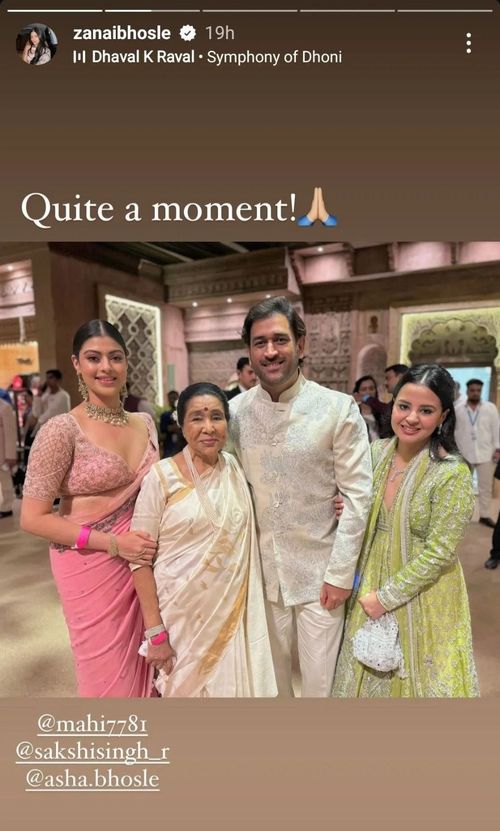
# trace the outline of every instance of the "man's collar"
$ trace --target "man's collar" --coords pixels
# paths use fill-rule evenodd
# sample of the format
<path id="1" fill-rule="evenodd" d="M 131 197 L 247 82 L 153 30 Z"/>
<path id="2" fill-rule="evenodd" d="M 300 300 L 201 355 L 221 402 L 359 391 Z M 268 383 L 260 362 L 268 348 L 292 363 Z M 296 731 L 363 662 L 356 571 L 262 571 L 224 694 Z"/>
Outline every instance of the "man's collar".
<path id="1" fill-rule="evenodd" d="M 287 403 L 293 399 L 300 391 L 306 382 L 306 380 L 299 368 L 298 377 L 291 387 L 289 387 L 281 393 L 278 402 L 272 402 L 274 403 Z M 272 401 L 270 394 L 260 386 L 258 391 L 259 397 L 263 398 L 268 401 Z"/>

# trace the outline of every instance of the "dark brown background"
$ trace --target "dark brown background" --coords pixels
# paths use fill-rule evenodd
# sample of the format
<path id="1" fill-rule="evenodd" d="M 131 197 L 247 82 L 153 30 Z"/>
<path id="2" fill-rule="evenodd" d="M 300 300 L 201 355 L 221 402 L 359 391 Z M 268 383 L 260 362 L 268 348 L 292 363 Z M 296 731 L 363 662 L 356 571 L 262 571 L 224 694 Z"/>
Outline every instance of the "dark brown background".
<path id="1" fill-rule="evenodd" d="M 300 239 L 343 239 L 364 236 L 393 239 L 498 238 L 500 180 L 498 176 L 500 48 L 500 6 L 491 0 L 442 0 L 438 3 L 338 2 L 308 4 L 370 8 L 427 6 L 493 8 L 493 14 L 93 14 L 7 14 L 4 8 L 26 7 L 26 3 L 5 3 L 1 10 L 0 71 L 3 82 L 2 178 L 3 206 L 2 239 L 36 239 L 209 238 L 225 234 L 237 239 L 277 238 Z M 286 51 L 295 48 L 334 51 L 342 47 L 344 63 L 336 66 L 248 67 L 218 69 L 201 61 L 193 65 L 72 65 L 72 49 L 192 48 L 177 36 L 167 43 L 136 42 L 127 47 L 123 41 L 72 42 L 72 26 L 104 27 L 119 23 L 145 27 L 160 23 L 176 32 L 184 22 L 197 26 L 196 52 L 209 49 L 203 26 L 224 22 L 237 30 L 236 41 L 211 43 L 216 50 Z M 156 201 L 272 201 L 297 193 L 297 213 L 306 212 L 315 185 L 322 185 L 329 210 L 340 218 L 337 229 L 300 229 L 292 223 L 149 223 L 149 205 Z M 66 223 L 43 233 L 24 219 L 19 209 L 23 196 L 32 191 L 43 191 L 54 201 L 71 201 L 75 195 L 116 204 L 116 220 L 109 223 Z M 24 25 L 38 19 L 55 29 L 60 50 L 49 66 L 33 67 L 23 64 L 15 53 L 16 32 Z M 127 201 L 139 201 L 144 208 L 143 223 L 124 223 L 120 217 Z M 465 54 L 466 31 L 472 32 L 472 55 Z M 278 2 L 273 7 L 293 7 L 294 3 Z"/>
<path id="2" fill-rule="evenodd" d="M 494 8 L 494 14 L 462 15 L 136 15 L 14 15 L 4 10 L 28 3 L 3 3 L 0 10 L 0 72 L 2 80 L 2 189 L 0 239 L 220 239 L 277 239 L 321 239 L 498 239 L 500 7 L 491 0 L 439 1 L 440 8 L 475 5 Z M 490 829 L 498 825 L 497 790 L 500 732 L 496 702 L 184 701 L 132 702 L 4 699 L 1 703 L 2 732 L 0 746 L 4 826 L 8 829 L 52 828 L 197 829 L 346 827 L 356 829 Z M 149 719 L 152 750 L 166 743 L 172 747 L 172 767 L 160 769 L 162 794 L 24 794 L 25 766 L 15 766 L 16 743 L 34 737 L 36 716 L 51 711 L 61 718 L 92 714 L 118 717 L 134 711 Z M 323 67 L 217 69 L 200 62 L 191 67 L 72 65 L 72 48 L 93 46 L 69 41 L 72 26 L 153 25 L 158 22 L 171 26 L 226 23 L 237 29 L 238 41 L 212 47 L 221 50 L 344 50 L 343 66 Z M 274 201 L 296 191 L 298 211 L 307 210 L 314 185 L 322 185 L 329 209 L 340 217 L 338 229 L 298 229 L 292 224 L 245 223 L 228 225 L 121 223 L 60 225 L 51 232 L 39 231 L 20 216 L 20 203 L 26 192 L 42 191 L 55 201 L 71 200 L 74 194 L 121 205 L 133 201 Z M 48 67 L 24 66 L 14 52 L 17 31 L 25 24 L 39 20 L 53 27 L 59 39 L 59 53 Z M 465 54 L 465 32 L 473 32 L 473 55 Z M 392 3 L 359 1 L 360 7 L 391 7 Z M 123 42 L 101 42 L 103 48 L 124 49 Z M 177 37 L 169 48 L 182 48 Z"/>
<path id="3" fill-rule="evenodd" d="M 497 791 L 494 782 L 498 768 L 498 708 L 496 702 L 418 701 L 221 701 L 118 701 L 18 700 L 3 700 L 4 713 L 9 713 L 3 731 L 0 769 L 8 831 L 33 827 L 58 830 L 117 827 L 126 831 L 148 828 L 177 831 L 255 829 L 377 829 L 487 831 L 498 827 Z M 25 738 L 46 747 L 48 739 L 35 739 L 37 716 L 51 712 L 59 718 L 83 718 L 87 712 L 96 717 L 124 718 L 131 712 L 148 719 L 150 739 L 143 739 L 155 756 L 162 745 L 170 746 L 170 767 L 149 767 L 160 776 L 161 793 L 24 793 L 27 766 L 15 765 L 15 746 Z M 136 767 L 114 766 L 116 773 L 136 773 Z M 72 773 L 90 772 L 94 767 L 69 767 Z M 62 766 L 46 767 L 43 771 L 61 774 Z"/>

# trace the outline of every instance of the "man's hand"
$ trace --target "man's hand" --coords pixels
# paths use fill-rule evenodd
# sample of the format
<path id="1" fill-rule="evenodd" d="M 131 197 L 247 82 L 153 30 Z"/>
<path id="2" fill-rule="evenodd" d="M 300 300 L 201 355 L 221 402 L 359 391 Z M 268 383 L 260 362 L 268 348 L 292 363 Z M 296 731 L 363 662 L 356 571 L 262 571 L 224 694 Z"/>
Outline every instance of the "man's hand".
<path id="1" fill-rule="evenodd" d="M 334 586 L 324 581 L 320 594 L 320 602 L 321 606 L 330 611 L 335 609 L 342 605 L 350 597 L 352 590 L 345 589 Z"/>
<path id="2" fill-rule="evenodd" d="M 344 501 L 342 496 L 339 492 L 334 498 L 334 507 L 336 519 L 340 519 L 344 509 Z"/>

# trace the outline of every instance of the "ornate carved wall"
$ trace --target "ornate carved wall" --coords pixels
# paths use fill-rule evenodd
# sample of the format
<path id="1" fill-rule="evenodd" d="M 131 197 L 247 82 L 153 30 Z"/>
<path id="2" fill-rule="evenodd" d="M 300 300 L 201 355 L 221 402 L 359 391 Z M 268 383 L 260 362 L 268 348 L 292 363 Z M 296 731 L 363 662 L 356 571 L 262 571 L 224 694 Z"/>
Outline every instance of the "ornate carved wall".
<path id="1" fill-rule="evenodd" d="M 379 343 L 370 343 L 363 348 L 358 357 L 358 364 L 357 379 L 365 375 L 370 375 L 376 379 L 380 392 L 384 387 L 385 368 L 387 365 L 387 354 L 384 348 Z"/>
<path id="2" fill-rule="evenodd" d="M 372 375 L 376 380 L 380 396 L 385 396 L 385 368 L 389 363 L 387 355 L 388 337 L 388 314 L 386 309 L 371 308 L 365 310 L 353 311 L 352 316 L 353 333 L 352 338 L 352 347 L 353 353 L 351 363 L 351 389 L 357 379 L 365 375 Z"/>
<path id="3" fill-rule="evenodd" d="M 450 365 L 465 366 L 491 366 L 494 371 L 493 383 L 500 384 L 500 307 L 491 305 L 491 307 L 471 307 L 464 309 L 459 309 L 436 311 L 430 309 L 424 312 L 403 314 L 401 322 L 401 359 L 406 362 L 437 361 Z M 500 392 L 497 388 L 497 402 Z"/>
<path id="4" fill-rule="evenodd" d="M 0 319 L 4 320 L 15 317 L 33 316 L 35 312 L 33 281 L 31 270 L 31 265 L 28 261 L 8 267 L 13 270 L 0 270 Z"/>
<path id="5" fill-rule="evenodd" d="M 345 311 L 305 314 L 308 335 L 307 342 L 307 355 L 304 365 L 304 371 L 307 377 L 327 387 L 350 393 L 349 372 L 350 374 L 352 317 L 350 311 Z"/>
<path id="6" fill-rule="evenodd" d="M 128 377 L 132 393 L 146 397 L 151 403 L 163 404 L 162 365 L 162 346 L 160 330 L 160 312 L 157 307 L 106 294 L 105 301 L 107 319 L 118 328 L 124 339 L 129 353 L 129 366 Z"/>
<path id="7" fill-rule="evenodd" d="M 420 334 L 412 341 L 409 356 L 413 364 L 427 360 L 444 360 L 456 363 L 470 362 L 472 364 L 493 364 L 497 353 L 496 338 L 489 333 L 485 326 L 479 324 L 471 319 L 453 317 L 446 321 L 439 321 L 425 327 Z"/>
<path id="8" fill-rule="evenodd" d="M 202 381 L 209 381 L 216 384 L 224 390 L 230 378 L 236 373 L 236 364 L 239 358 L 246 354 L 244 347 L 229 343 L 230 348 L 221 349 L 221 343 L 212 345 L 204 344 L 198 348 L 191 348 L 189 355 L 189 373 L 190 383 Z"/>
<path id="9" fill-rule="evenodd" d="M 401 349 L 402 357 L 414 363 L 422 360 L 434 360 L 458 364 L 472 364 L 493 365 L 498 360 L 500 339 L 500 308 L 484 308 L 429 312 L 403 315 L 402 326 Z"/>
<path id="10" fill-rule="evenodd" d="M 299 291 L 294 271 L 286 248 L 279 247 L 254 252 L 220 257 L 215 257 L 177 265 L 169 265 L 164 268 L 164 278 L 168 294 L 168 302 L 180 306 L 189 307 L 192 302 L 215 302 L 228 296 L 254 302 L 263 297 L 269 292 L 298 297 Z"/>

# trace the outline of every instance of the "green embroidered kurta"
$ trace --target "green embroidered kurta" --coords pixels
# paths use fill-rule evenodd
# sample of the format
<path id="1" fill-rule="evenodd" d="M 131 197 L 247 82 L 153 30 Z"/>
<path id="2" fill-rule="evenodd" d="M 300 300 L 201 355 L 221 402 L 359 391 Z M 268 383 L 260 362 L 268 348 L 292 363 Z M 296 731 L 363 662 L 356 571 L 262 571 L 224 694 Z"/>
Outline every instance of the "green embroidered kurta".
<path id="1" fill-rule="evenodd" d="M 390 510 L 383 503 L 385 484 L 396 446 L 396 439 L 379 441 L 372 444 L 372 456 L 374 467 L 374 499 L 359 562 L 360 583 L 349 601 L 343 643 L 336 670 L 333 693 L 337 697 L 472 697 L 480 695 L 473 656 L 469 607 L 464 578 L 456 550 L 473 513 L 474 499 L 470 470 L 462 460 L 451 455 L 440 461 L 431 461 L 427 447 L 406 468 Z M 376 589 L 381 603 L 397 617 L 405 666 L 404 678 L 397 672 L 381 673 L 364 666 L 352 654 L 352 638 L 368 618 L 356 599 Z"/>

